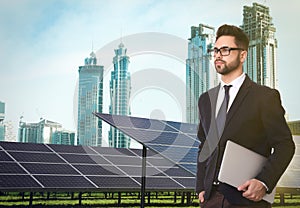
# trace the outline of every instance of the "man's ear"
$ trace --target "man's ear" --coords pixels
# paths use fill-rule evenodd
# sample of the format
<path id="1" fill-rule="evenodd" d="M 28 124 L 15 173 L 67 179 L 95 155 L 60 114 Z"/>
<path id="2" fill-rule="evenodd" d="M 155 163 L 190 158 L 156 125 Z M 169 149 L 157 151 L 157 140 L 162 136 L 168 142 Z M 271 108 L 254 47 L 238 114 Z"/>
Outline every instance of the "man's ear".
<path id="1" fill-rule="evenodd" d="M 247 51 L 245 50 L 243 51 L 241 51 L 240 55 L 240 59 L 242 63 L 244 63 L 247 57 Z"/>

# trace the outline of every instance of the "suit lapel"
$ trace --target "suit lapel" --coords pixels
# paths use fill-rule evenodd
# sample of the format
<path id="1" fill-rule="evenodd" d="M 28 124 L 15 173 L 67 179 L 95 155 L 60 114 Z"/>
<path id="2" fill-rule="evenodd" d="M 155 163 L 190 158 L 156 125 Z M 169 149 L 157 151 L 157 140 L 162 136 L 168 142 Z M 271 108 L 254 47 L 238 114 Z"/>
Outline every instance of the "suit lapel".
<path id="1" fill-rule="evenodd" d="M 234 115 L 241 105 L 242 102 L 247 94 L 249 90 L 251 85 L 251 81 L 249 77 L 247 75 L 237 95 L 228 112 L 226 120 L 225 127 L 226 129 L 226 127 L 233 117 Z"/>

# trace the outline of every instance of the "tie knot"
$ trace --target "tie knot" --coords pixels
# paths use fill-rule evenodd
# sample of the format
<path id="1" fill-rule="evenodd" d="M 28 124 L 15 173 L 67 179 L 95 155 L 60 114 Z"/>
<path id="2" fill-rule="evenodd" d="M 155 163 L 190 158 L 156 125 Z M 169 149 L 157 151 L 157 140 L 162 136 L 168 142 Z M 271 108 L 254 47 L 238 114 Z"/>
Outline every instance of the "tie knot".
<path id="1" fill-rule="evenodd" d="M 228 92 L 231 86 L 232 88 L 232 85 L 231 85 L 224 85 L 225 92 Z"/>

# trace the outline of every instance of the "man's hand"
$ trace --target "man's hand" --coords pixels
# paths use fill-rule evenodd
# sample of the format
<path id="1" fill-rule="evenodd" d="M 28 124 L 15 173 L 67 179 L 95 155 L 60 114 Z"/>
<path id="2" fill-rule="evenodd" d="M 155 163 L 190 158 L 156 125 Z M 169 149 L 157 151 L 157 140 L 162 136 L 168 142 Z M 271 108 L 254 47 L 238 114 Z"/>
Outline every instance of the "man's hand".
<path id="1" fill-rule="evenodd" d="M 237 188 L 239 189 L 237 190 L 245 192 L 243 194 L 243 196 L 246 198 L 253 201 L 260 201 L 264 197 L 266 193 L 266 189 L 265 187 L 259 180 L 255 179 L 252 179 L 247 181 L 246 182 Z"/>
<path id="2" fill-rule="evenodd" d="M 198 196 L 200 203 L 203 203 L 204 201 L 204 197 L 205 191 L 201 191 L 203 192 L 200 192 Z"/>

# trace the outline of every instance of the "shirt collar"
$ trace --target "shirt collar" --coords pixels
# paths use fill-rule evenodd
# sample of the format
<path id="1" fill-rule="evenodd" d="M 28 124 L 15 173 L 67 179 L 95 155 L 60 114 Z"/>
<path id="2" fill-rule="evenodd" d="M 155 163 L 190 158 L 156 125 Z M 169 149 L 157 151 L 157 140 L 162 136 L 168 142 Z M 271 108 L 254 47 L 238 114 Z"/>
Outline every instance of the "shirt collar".
<path id="1" fill-rule="evenodd" d="M 232 85 L 232 87 L 236 88 L 240 88 L 240 87 L 244 81 L 246 76 L 244 72 L 240 75 L 240 76 L 236 78 L 232 81 L 230 83 L 226 83 L 221 80 L 220 83 L 221 83 L 221 87 L 222 89 L 224 85 Z"/>

